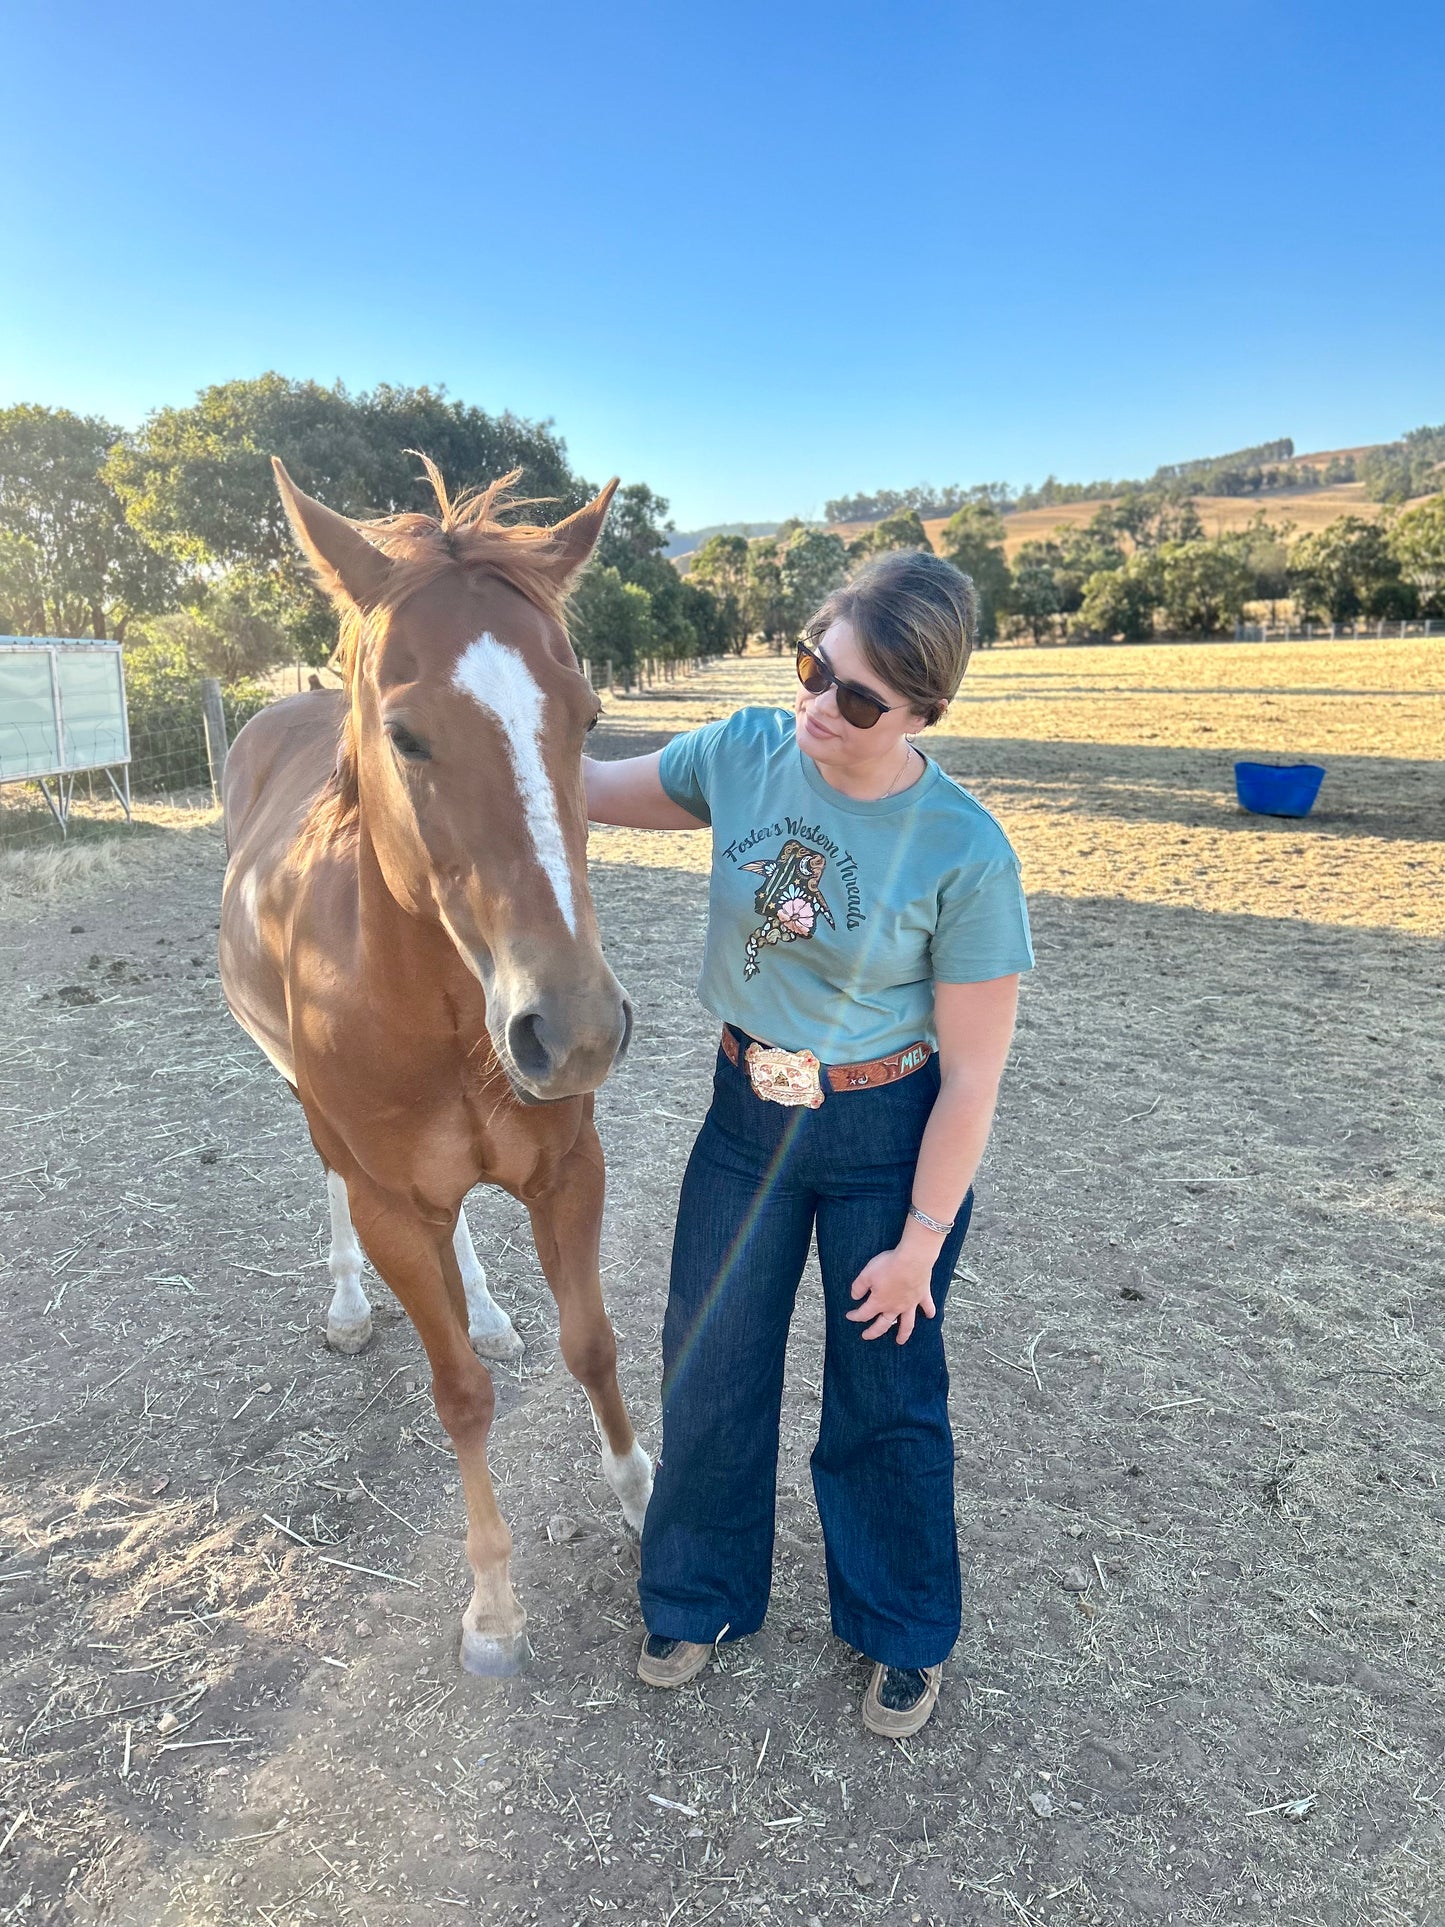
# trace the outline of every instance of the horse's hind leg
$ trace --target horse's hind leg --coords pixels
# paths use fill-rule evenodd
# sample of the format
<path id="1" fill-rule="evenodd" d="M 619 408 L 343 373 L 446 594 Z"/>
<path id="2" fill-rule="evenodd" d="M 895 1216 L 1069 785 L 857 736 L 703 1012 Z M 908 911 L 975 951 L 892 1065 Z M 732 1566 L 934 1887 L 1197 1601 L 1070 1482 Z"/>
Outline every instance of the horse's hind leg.
<path id="1" fill-rule="evenodd" d="M 335 1289 L 327 1312 L 326 1341 L 330 1349 L 350 1356 L 360 1352 L 368 1345 L 372 1334 L 371 1306 L 361 1285 L 362 1250 L 351 1219 L 346 1183 L 337 1172 L 328 1168 L 326 1174 L 332 1240 L 326 1265 Z"/>
<path id="2" fill-rule="evenodd" d="M 598 1265 L 604 1186 L 603 1158 L 595 1130 L 589 1121 L 572 1152 L 561 1164 L 557 1183 L 548 1192 L 528 1201 L 539 1258 L 558 1306 L 560 1342 L 565 1364 L 586 1391 L 601 1445 L 604 1473 L 630 1527 L 640 1532 L 652 1488 L 652 1465 L 636 1438 L 617 1381 L 615 1335 L 603 1301 Z"/>
<path id="3" fill-rule="evenodd" d="M 474 1247 L 463 1205 L 459 1211 L 453 1246 L 465 1293 L 471 1342 L 474 1349 L 481 1358 L 509 1362 L 520 1358 L 524 1349 L 523 1342 L 506 1313 L 490 1295 L 485 1274 Z"/>

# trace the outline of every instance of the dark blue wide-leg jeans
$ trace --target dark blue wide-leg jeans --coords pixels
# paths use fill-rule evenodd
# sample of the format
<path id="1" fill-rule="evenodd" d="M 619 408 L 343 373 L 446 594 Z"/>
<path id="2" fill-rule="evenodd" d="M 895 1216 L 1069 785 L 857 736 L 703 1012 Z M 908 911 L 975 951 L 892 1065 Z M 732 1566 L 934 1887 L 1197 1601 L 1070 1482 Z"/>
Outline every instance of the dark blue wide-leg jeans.
<path id="1" fill-rule="evenodd" d="M 972 1205 L 970 1192 L 932 1273 L 936 1318 L 919 1317 L 907 1344 L 890 1335 L 868 1342 L 848 1319 L 852 1285 L 868 1260 L 897 1242 L 904 1224 L 921 1137 L 938 1090 L 937 1059 L 895 1085 L 827 1096 L 818 1111 L 785 1108 L 755 1097 L 746 1074 L 719 1052 L 712 1105 L 693 1150 L 681 1193 L 664 1330 L 663 1435 L 655 1486 L 644 1524 L 639 1592 L 645 1624 L 653 1634 L 702 1643 L 754 1633 L 763 1621 L 771 1585 L 780 1408 L 787 1336 L 798 1285 L 815 1228 L 827 1318 L 821 1425 L 812 1460 L 835 1634 L 870 1658 L 894 1667 L 921 1668 L 943 1661 L 956 1641 L 960 1622 L 960 1586 L 954 1512 L 954 1460 L 941 1325 L 946 1291 L 960 1254 Z"/>

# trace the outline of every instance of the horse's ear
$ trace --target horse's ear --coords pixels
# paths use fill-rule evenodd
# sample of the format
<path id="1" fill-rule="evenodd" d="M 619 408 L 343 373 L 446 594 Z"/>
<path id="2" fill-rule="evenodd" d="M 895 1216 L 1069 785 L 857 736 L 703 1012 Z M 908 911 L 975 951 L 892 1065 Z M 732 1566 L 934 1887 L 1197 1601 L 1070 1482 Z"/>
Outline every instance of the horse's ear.
<path id="1" fill-rule="evenodd" d="M 586 565 L 601 534 L 608 508 L 619 483 L 619 478 L 613 477 L 592 501 L 553 527 L 553 551 L 558 571 L 564 581 L 570 580 Z"/>
<path id="2" fill-rule="evenodd" d="M 279 458 L 271 458 L 281 501 L 298 543 L 310 563 L 323 589 L 336 601 L 346 601 L 364 610 L 379 601 L 393 565 L 360 531 L 356 524 L 297 489 Z"/>

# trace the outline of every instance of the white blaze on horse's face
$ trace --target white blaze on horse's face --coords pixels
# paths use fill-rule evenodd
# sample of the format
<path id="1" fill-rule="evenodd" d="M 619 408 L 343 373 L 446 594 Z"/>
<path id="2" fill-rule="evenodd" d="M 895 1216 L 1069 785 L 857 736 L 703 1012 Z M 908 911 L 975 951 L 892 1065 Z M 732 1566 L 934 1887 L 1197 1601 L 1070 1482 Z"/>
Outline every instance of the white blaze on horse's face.
<path id="1" fill-rule="evenodd" d="M 561 832 L 555 791 L 541 755 L 545 697 L 521 654 L 487 632 L 466 646 L 452 676 L 455 684 L 498 722 L 505 738 L 523 806 L 525 820 L 542 870 L 547 877 L 570 935 L 576 936 L 576 908 L 573 877 Z"/>

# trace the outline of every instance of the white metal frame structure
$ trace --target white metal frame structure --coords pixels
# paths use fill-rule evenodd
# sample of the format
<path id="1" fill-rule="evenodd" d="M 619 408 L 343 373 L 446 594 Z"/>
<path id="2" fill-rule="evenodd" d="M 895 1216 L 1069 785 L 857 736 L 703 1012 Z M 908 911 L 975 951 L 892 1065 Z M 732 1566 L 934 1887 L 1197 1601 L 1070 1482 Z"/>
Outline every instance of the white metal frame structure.
<path id="1" fill-rule="evenodd" d="M 67 638 L 0 637 L 0 784 L 33 780 L 37 785 L 63 834 L 67 829 L 76 775 L 93 771 L 102 771 L 129 820 L 131 813 L 129 774 L 131 748 L 121 645 Z"/>

